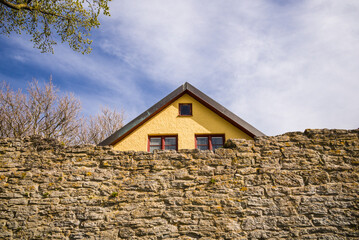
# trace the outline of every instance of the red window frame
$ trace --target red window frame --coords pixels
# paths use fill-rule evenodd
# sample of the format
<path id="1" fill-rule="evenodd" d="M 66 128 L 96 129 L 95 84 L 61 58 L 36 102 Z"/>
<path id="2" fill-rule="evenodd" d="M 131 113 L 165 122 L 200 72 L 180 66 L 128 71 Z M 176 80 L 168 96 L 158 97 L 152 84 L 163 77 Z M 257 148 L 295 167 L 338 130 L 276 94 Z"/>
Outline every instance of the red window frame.
<path id="1" fill-rule="evenodd" d="M 178 151 L 178 136 L 176 135 L 151 135 L 153 136 L 148 136 L 148 146 L 147 151 L 150 152 L 150 147 L 153 146 L 160 146 L 161 151 L 162 150 L 166 150 L 165 147 L 168 146 L 175 146 L 176 149 L 174 150 Z M 175 145 L 165 145 L 165 138 L 167 137 L 174 137 L 176 141 Z M 150 139 L 152 138 L 161 138 L 161 145 L 151 145 L 150 143 Z"/>
<path id="2" fill-rule="evenodd" d="M 192 116 L 193 114 L 192 103 L 179 103 L 179 116 L 188 116 Z M 185 105 L 189 105 L 190 107 L 190 114 L 186 114 L 186 115 L 185 114 L 181 114 L 181 107 Z"/>
<path id="3" fill-rule="evenodd" d="M 225 142 L 225 135 L 223 134 L 196 134 L 195 137 L 195 148 L 198 149 L 197 138 L 200 137 L 205 137 L 209 138 L 207 140 L 208 150 L 213 150 L 212 137 L 222 137 L 222 139 L 223 143 L 222 148 Z"/>

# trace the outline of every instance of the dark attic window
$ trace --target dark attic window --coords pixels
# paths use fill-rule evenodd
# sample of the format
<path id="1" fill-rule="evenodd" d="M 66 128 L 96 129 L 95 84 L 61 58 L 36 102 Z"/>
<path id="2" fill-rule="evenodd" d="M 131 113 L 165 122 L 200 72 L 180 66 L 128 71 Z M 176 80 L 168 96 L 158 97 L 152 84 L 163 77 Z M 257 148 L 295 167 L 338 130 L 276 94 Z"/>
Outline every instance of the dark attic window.
<path id="1" fill-rule="evenodd" d="M 192 116 L 192 104 L 190 103 L 180 103 L 179 106 L 179 115 L 182 116 Z"/>

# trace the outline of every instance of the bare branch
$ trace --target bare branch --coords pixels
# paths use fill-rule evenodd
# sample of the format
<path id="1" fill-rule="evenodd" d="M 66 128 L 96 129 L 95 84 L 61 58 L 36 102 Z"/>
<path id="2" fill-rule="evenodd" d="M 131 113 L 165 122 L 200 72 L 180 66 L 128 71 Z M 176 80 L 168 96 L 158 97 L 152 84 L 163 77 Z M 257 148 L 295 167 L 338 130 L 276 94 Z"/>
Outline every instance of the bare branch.
<path id="1" fill-rule="evenodd" d="M 90 116 L 87 122 L 84 122 L 82 125 L 81 132 L 77 138 L 78 143 L 86 143 L 97 144 L 99 143 L 114 132 L 119 129 L 123 126 L 124 116 L 124 111 L 112 110 L 106 107 L 102 107 L 101 111 L 102 112 L 94 116 Z"/>
<path id="2" fill-rule="evenodd" d="M 124 116 L 123 111 L 111 110 L 108 108 L 102 108 L 99 114 L 85 118 L 80 115 L 81 103 L 73 94 L 59 94 L 59 90 L 54 86 L 51 80 L 42 87 L 37 80 L 33 79 L 33 81 L 29 83 L 26 94 L 19 90 L 14 92 L 6 82 L 2 82 L 0 94 L 0 137 L 14 137 L 18 138 L 31 135 L 39 135 L 50 138 L 57 138 L 65 143 L 76 144 L 97 144 L 123 126 Z"/>

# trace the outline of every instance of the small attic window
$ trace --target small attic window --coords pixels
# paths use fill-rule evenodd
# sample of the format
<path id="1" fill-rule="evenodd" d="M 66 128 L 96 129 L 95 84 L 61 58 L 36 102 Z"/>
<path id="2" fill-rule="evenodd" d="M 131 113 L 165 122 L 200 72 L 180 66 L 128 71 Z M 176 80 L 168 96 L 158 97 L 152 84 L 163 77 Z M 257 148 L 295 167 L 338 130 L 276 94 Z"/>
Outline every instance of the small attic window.
<path id="1" fill-rule="evenodd" d="M 192 104 L 190 103 L 180 103 L 179 106 L 179 116 L 192 116 Z"/>

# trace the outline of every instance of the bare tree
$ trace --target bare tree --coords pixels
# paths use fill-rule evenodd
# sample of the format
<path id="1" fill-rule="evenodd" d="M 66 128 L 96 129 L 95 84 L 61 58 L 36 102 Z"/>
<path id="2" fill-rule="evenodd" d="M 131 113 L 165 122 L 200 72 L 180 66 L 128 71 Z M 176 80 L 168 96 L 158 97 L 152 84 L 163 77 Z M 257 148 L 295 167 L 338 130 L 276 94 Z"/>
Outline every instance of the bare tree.
<path id="1" fill-rule="evenodd" d="M 94 116 L 87 117 L 83 123 L 79 133 L 76 140 L 78 144 L 86 144 L 88 143 L 93 144 L 97 144 L 99 143 L 109 136 L 114 132 L 123 126 L 124 116 L 124 110 L 119 111 L 115 109 L 113 111 L 107 107 L 102 107 L 100 113 Z"/>
<path id="2" fill-rule="evenodd" d="M 6 82 L 2 82 L 0 97 L 1 126 L 0 133 L 0 137 L 15 137 L 17 138 L 32 135 L 41 135 L 45 137 L 50 137 L 57 138 L 65 142 L 72 142 L 72 138 L 76 135 L 79 127 L 79 122 L 81 105 L 79 100 L 74 97 L 72 93 L 63 95 L 58 94 L 59 90 L 55 87 L 51 80 L 42 88 L 36 79 L 30 82 L 26 94 L 19 90 L 15 93 Z"/>
<path id="3" fill-rule="evenodd" d="M 124 111 L 111 110 L 107 107 L 103 107 L 100 113 L 94 116 L 84 117 L 80 114 L 81 106 L 80 102 L 72 93 L 66 94 L 59 94 L 59 90 L 53 84 L 50 77 L 50 81 L 41 87 L 36 79 L 30 82 L 26 94 L 19 90 L 14 92 L 6 82 L 2 82 L 0 94 L 0 137 L 13 137 L 18 138 L 33 135 L 39 135 L 49 138 L 56 138 L 65 143 L 72 144 L 97 144 L 113 133 L 115 131 L 123 126 L 124 115 Z"/>
<path id="4" fill-rule="evenodd" d="M 1 125 L 0 132 L 1 136 L 6 137 L 19 137 L 23 135 L 28 131 L 30 127 L 30 123 L 29 121 L 30 117 L 28 112 L 26 108 L 26 97 L 19 89 L 16 93 L 10 89 L 9 85 L 3 82 L 1 87 L 0 98 L 0 111 Z"/>

